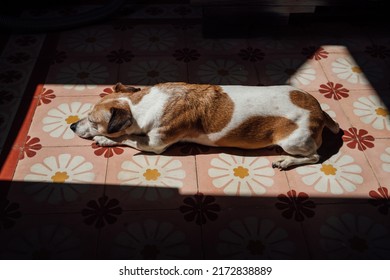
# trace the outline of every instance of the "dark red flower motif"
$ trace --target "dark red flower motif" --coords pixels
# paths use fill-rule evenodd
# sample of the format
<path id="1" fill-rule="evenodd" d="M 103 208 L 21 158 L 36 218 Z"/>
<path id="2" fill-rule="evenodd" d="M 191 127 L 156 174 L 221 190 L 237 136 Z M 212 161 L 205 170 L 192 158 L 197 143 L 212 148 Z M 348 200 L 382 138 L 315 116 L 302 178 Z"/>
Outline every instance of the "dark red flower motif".
<path id="1" fill-rule="evenodd" d="M 320 85 L 319 93 L 324 94 L 325 97 L 330 99 L 339 100 L 343 98 L 347 98 L 349 96 L 348 92 L 350 91 L 342 86 L 344 85 L 338 83 L 334 84 L 333 82 L 327 82 L 329 83 Z"/>
<path id="2" fill-rule="evenodd" d="M 1 90 L 0 91 L 0 105 L 2 105 L 9 104 L 14 98 L 14 96 L 10 91 L 3 89 Z"/>
<path id="3" fill-rule="evenodd" d="M 125 62 L 129 62 L 134 56 L 130 51 L 122 49 L 120 49 L 116 51 L 111 51 L 106 57 L 110 63 L 111 62 L 121 64 Z"/>
<path id="4" fill-rule="evenodd" d="M 37 41 L 36 37 L 27 35 L 26 36 L 22 36 L 16 39 L 15 42 L 20 46 L 25 47 L 29 46 L 34 45 Z"/>
<path id="5" fill-rule="evenodd" d="M 112 88 L 105 88 L 102 93 L 99 94 L 99 96 L 103 98 L 105 96 L 114 92 Z"/>
<path id="6" fill-rule="evenodd" d="M 81 213 L 85 217 L 84 222 L 88 225 L 94 225 L 98 229 L 103 228 L 106 224 L 114 224 L 117 220 L 118 215 L 122 214 L 122 209 L 119 205 L 119 201 L 116 199 L 108 199 L 108 197 L 104 195 L 97 200 L 98 201 L 92 200 L 87 203 L 87 208 L 83 209 Z"/>
<path id="7" fill-rule="evenodd" d="M 47 104 L 51 103 L 52 99 L 56 98 L 56 95 L 55 95 L 53 90 L 44 88 L 43 89 L 38 102 L 38 106 L 42 105 L 43 104 Z"/>
<path id="8" fill-rule="evenodd" d="M 193 61 L 197 60 L 200 56 L 199 52 L 196 50 L 194 49 L 184 48 L 180 50 L 175 50 L 175 53 L 174 51 L 173 55 L 178 61 L 183 61 L 187 63 L 191 61 Z"/>
<path id="9" fill-rule="evenodd" d="M 42 147 L 42 145 L 40 143 L 39 145 L 40 139 L 36 137 L 27 136 L 27 138 L 24 146 L 22 156 L 21 154 L 21 159 L 25 159 L 25 155 L 30 158 L 35 156 L 36 155 L 36 151 L 40 150 Z"/>
<path id="10" fill-rule="evenodd" d="M 327 58 L 329 54 L 328 52 L 323 49 L 325 48 L 320 47 L 310 46 L 302 49 L 302 54 L 306 56 L 308 59 L 312 59 L 319 60 Z"/>
<path id="11" fill-rule="evenodd" d="M 283 194 L 278 195 L 278 200 L 281 201 L 275 204 L 276 208 L 280 210 L 284 210 L 281 215 L 290 220 L 294 215 L 294 219 L 299 222 L 304 220 L 306 216 L 308 218 L 314 217 L 315 213 L 313 210 L 316 206 L 314 202 L 310 200 L 308 194 L 301 192 L 297 195 L 296 190 L 287 191 L 287 195 Z"/>
<path id="12" fill-rule="evenodd" d="M 343 141 L 346 142 L 348 147 L 352 149 L 358 148 L 358 150 L 362 151 L 367 149 L 368 148 L 373 148 L 375 139 L 373 136 L 369 135 L 367 130 L 362 129 L 358 129 L 354 127 L 353 127 L 348 130 L 344 130 L 344 134 L 342 137 Z"/>
<path id="13" fill-rule="evenodd" d="M 8 71 L 1 72 L 0 75 L 0 82 L 6 84 L 13 83 L 19 80 L 23 77 L 22 73 L 16 70 L 6 70 Z"/>
<path id="14" fill-rule="evenodd" d="M 102 156 L 102 154 L 105 158 L 109 158 L 114 156 L 115 155 L 119 155 L 123 153 L 124 151 L 125 150 L 119 147 L 105 147 L 99 146 L 95 143 L 92 143 L 92 148 L 95 149 L 94 154 L 98 156 Z"/>
<path id="15" fill-rule="evenodd" d="M 56 64 L 64 62 L 67 58 L 67 53 L 64 51 L 60 51 L 56 50 L 56 52 L 51 62 L 51 64 Z"/>
<path id="16" fill-rule="evenodd" d="M 211 149 L 207 146 L 202 145 L 194 143 L 180 142 L 182 143 L 178 143 L 177 146 L 180 147 L 180 152 L 186 155 L 195 155 L 207 152 Z"/>
<path id="17" fill-rule="evenodd" d="M 15 225 L 15 220 L 21 217 L 21 213 L 19 210 L 19 205 L 16 203 L 12 203 L 8 200 L 4 198 L 5 199 L 0 199 L 0 231 L 3 229 L 8 229 Z"/>
<path id="18" fill-rule="evenodd" d="M 369 191 L 369 195 L 372 199 L 368 200 L 373 206 L 378 207 L 378 211 L 383 214 L 387 215 L 389 213 L 390 203 L 389 193 L 387 188 L 385 187 L 379 187 L 377 191 L 373 190 Z"/>
<path id="19" fill-rule="evenodd" d="M 195 223 L 199 225 L 206 224 L 207 220 L 214 221 L 218 218 L 218 214 L 216 212 L 220 212 L 220 206 L 214 202 L 217 200 L 212 196 L 205 196 L 201 193 L 192 197 L 188 197 L 183 200 L 184 205 L 179 208 L 180 212 L 184 214 L 184 219 L 189 222 L 194 221 L 195 219 Z"/>
<path id="20" fill-rule="evenodd" d="M 365 52 L 375 58 L 385 59 L 388 57 L 390 57 L 390 49 L 385 46 L 381 45 L 378 45 L 374 44 L 374 45 L 366 47 Z"/>
<path id="21" fill-rule="evenodd" d="M 28 53 L 22 52 L 17 52 L 8 56 L 7 59 L 10 63 L 17 64 L 23 63 L 29 60 L 31 57 Z"/>
<path id="22" fill-rule="evenodd" d="M 241 49 L 238 54 L 243 60 L 247 60 L 252 62 L 256 62 L 264 59 L 264 55 L 265 56 L 264 52 L 259 49 L 250 47 L 246 48 L 248 49 Z"/>

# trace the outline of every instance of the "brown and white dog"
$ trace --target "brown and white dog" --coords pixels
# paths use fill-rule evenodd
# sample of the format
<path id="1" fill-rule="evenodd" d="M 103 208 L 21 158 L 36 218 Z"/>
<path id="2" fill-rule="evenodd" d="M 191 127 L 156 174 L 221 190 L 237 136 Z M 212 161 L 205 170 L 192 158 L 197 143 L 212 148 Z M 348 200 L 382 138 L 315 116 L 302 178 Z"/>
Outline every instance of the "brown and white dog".
<path id="1" fill-rule="evenodd" d="M 126 145 L 139 150 L 160 154 L 171 145 L 181 140 L 211 146 L 234 147 L 246 149 L 256 149 L 278 144 L 289 155 L 273 163 L 273 167 L 284 169 L 296 165 L 319 162 L 317 151 L 322 142 L 322 132 L 325 125 L 334 133 L 338 133 L 339 125 L 325 112 L 321 108 L 317 100 L 308 93 L 288 85 L 263 87 L 249 86 L 222 86 L 202 84 L 172 83 L 163 83 L 141 89 L 118 84 L 114 86 L 115 93 L 106 96 L 94 105 L 87 117 L 71 125 L 71 129 L 80 137 L 91 138 L 100 146 Z"/>

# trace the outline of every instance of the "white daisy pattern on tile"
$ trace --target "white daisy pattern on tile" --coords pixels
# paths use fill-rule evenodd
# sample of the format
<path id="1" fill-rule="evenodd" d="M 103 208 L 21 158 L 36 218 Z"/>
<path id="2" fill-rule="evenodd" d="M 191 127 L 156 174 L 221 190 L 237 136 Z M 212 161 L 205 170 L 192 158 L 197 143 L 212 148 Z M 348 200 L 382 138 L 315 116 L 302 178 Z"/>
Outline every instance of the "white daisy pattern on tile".
<path id="1" fill-rule="evenodd" d="M 40 182 L 35 184 L 30 184 L 24 188 L 25 191 L 33 196 L 34 200 L 39 202 L 46 201 L 51 204 L 57 204 L 61 202 L 69 202 L 77 200 L 80 194 L 87 191 L 89 187 L 77 187 L 76 183 L 83 184 L 87 184 L 91 182 L 95 179 L 95 174 L 93 171 L 93 164 L 81 156 L 73 156 L 70 154 L 59 154 L 61 155 L 47 157 L 41 162 L 33 164 L 30 169 L 30 173 L 24 177 L 24 181 L 33 182 Z"/>
<path id="2" fill-rule="evenodd" d="M 370 124 L 373 128 L 378 130 L 382 130 L 386 129 L 386 130 L 390 131 L 390 113 L 388 109 L 384 103 L 380 100 L 378 96 L 374 95 L 371 95 L 367 97 L 361 97 L 353 103 L 354 109 L 353 111 L 356 116 L 359 116 L 361 121 L 366 124 Z"/>
<path id="3" fill-rule="evenodd" d="M 131 37 L 131 45 L 138 49 L 152 51 L 150 52 L 157 51 L 165 51 L 173 47 L 177 40 L 175 33 L 166 28 L 147 27 L 147 28 L 143 27 L 137 30 Z"/>
<path id="4" fill-rule="evenodd" d="M 144 84 L 151 85 L 162 82 L 176 81 L 179 77 L 179 71 L 178 66 L 174 63 L 167 61 L 148 60 L 134 64 L 130 68 L 128 74 L 128 78 L 135 84 Z"/>
<path id="5" fill-rule="evenodd" d="M 360 66 L 350 57 L 340 57 L 331 63 L 332 68 L 332 72 L 336 74 L 337 77 L 348 82 L 352 84 L 368 85 L 369 81 L 366 76 L 365 73 L 368 75 L 370 80 L 378 81 L 382 78 L 383 74 L 381 67 L 377 65 L 373 64 L 368 60 L 360 60 L 361 65 Z"/>
<path id="6" fill-rule="evenodd" d="M 46 117 L 44 117 L 42 121 L 43 125 L 43 131 L 49 133 L 50 136 L 54 138 L 61 138 L 67 140 L 75 138 L 75 134 L 70 128 L 70 124 L 74 123 L 86 116 L 92 106 L 93 105 L 89 103 L 73 102 L 71 103 L 61 103 L 58 107 L 49 110 Z"/>
<path id="7" fill-rule="evenodd" d="M 323 193 L 330 193 L 335 195 L 339 195 L 348 192 L 356 192 L 357 186 L 363 183 L 363 178 L 361 175 L 362 169 L 359 165 L 355 163 L 352 156 L 340 152 L 323 163 L 309 166 L 302 166 L 297 168 L 296 172 L 302 176 L 302 182 L 308 186 L 312 186 L 317 191 Z"/>
<path id="8" fill-rule="evenodd" d="M 73 89 L 79 91 L 87 89 L 93 89 L 97 87 L 97 84 L 101 84 L 105 83 L 109 75 L 107 67 L 97 62 L 82 62 L 78 63 L 76 62 L 66 66 L 60 68 L 58 73 L 56 77 L 56 81 L 61 84 L 63 84 L 64 89 Z"/>
<path id="9" fill-rule="evenodd" d="M 390 174 L 390 147 L 388 147 L 385 149 L 385 153 L 382 153 L 380 157 L 383 163 L 382 164 L 382 168 L 385 172 L 389 172 Z"/>
<path id="10" fill-rule="evenodd" d="M 66 42 L 68 47 L 73 50 L 87 53 L 91 53 L 100 52 L 105 50 L 110 47 L 113 43 L 113 37 L 112 33 L 109 29 L 105 28 L 94 28 L 92 29 L 85 29 L 68 34 L 66 38 Z"/>
<path id="11" fill-rule="evenodd" d="M 240 84 L 247 81 L 249 72 L 247 70 L 243 65 L 237 63 L 233 60 L 218 59 L 216 60 L 210 60 L 203 64 L 199 66 L 199 71 L 198 69 L 197 74 L 202 82 L 216 84 Z"/>
<path id="12" fill-rule="evenodd" d="M 217 188 L 222 188 L 225 194 L 230 195 L 250 196 L 255 195 L 261 195 L 266 193 L 268 188 L 270 188 L 274 183 L 273 177 L 275 173 L 273 169 L 270 166 L 269 160 L 265 158 L 247 157 L 236 156 L 224 154 L 220 154 L 218 157 L 211 160 L 211 165 L 213 168 L 208 169 L 208 175 L 213 178 L 212 185 Z"/>
<path id="13" fill-rule="evenodd" d="M 119 233 L 117 237 L 114 240 L 114 245 L 111 252 L 113 257 L 121 259 L 179 259 L 186 256 L 190 253 L 190 248 L 187 242 L 185 234 L 183 232 L 179 231 L 169 222 L 161 222 L 150 219 L 148 219 L 141 223 L 133 223 L 127 226 L 125 231 Z"/>
<path id="14" fill-rule="evenodd" d="M 297 59 L 287 58 L 283 58 L 274 61 L 266 66 L 266 75 L 274 82 L 280 84 L 284 84 L 288 83 L 295 86 L 304 85 L 308 85 L 316 79 L 316 71 L 310 64 L 306 63 L 302 65 L 301 60 Z"/>
<path id="15" fill-rule="evenodd" d="M 390 235 L 388 230 L 381 224 L 376 222 L 370 218 L 365 216 L 359 216 L 348 213 L 346 213 L 338 217 L 333 216 L 327 219 L 326 224 L 322 225 L 320 229 L 321 237 L 321 247 L 328 255 L 330 259 L 387 259 L 390 252 Z"/>
<path id="16" fill-rule="evenodd" d="M 277 226 L 273 221 L 266 219 L 260 219 L 256 217 L 248 217 L 242 220 L 235 220 L 229 223 L 229 227 L 223 230 L 219 234 L 219 242 L 217 246 L 217 251 L 221 256 L 234 259 L 286 259 L 291 258 L 295 250 L 295 246 L 293 242 L 289 240 L 287 231 Z"/>
<path id="17" fill-rule="evenodd" d="M 165 156 L 153 156 L 137 155 L 132 157 L 132 160 L 124 161 L 121 166 L 122 170 L 118 173 L 117 177 L 121 182 L 122 190 L 128 192 L 133 199 L 138 199 L 142 198 L 149 201 L 155 201 L 159 199 L 164 199 L 172 197 L 176 191 L 174 190 L 183 187 L 183 180 L 186 176 L 186 172 L 182 168 L 182 163 L 180 160 Z"/>

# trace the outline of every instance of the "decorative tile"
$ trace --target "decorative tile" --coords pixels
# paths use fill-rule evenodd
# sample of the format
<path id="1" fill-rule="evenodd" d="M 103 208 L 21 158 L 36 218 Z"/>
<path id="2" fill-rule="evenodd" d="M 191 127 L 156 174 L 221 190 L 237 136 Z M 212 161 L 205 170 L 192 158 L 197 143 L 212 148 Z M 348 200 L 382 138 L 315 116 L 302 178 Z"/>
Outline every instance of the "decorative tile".
<path id="1" fill-rule="evenodd" d="M 367 198 L 370 190 L 379 186 L 371 168 L 365 157 L 363 152 L 357 149 L 353 149 L 343 146 L 337 153 L 326 159 L 321 163 L 298 167 L 292 170 L 286 172 L 290 187 L 296 191 L 306 193 L 319 201 L 326 202 L 327 200 L 336 201 L 347 201 L 352 199 Z"/>
<path id="2" fill-rule="evenodd" d="M 14 121 L 14 119 L 18 110 L 21 99 L 19 98 L 15 98 L 5 93 L 4 95 L 0 96 L 0 103 L 4 102 L 4 104 L 0 104 L 0 129 L 1 133 L 0 138 L 0 147 L 4 145 L 4 143 L 8 140 L 14 140 L 7 137 L 10 130 Z M 1 101 L 2 97 L 5 98 Z"/>
<path id="3" fill-rule="evenodd" d="M 320 65 L 319 62 L 314 59 L 308 59 L 302 55 L 287 55 L 285 54 L 279 55 L 273 54 L 275 55 L 267 55 L 263 61 L 256 63 L 256 67 L 258 72 L 260 83 L 264 85 L 278 85 L 289 84 L 304 90 L 309 91 L 317 90 L 321 84 L 325 84 L 328 82 Z"/>
<path id="4" fill-rule="evenodd" d="M 80 213 L 72 214 L 56 214 L 34 215 L 29 215 L 22 212 L 20 217 L 11 228 L 2 230 L 2 237 L 0 240 L 1 247 L 0 254 L 0 259 L 15 259 L 32 260 L 36 259 L 45 260 L 54 259 L 52 260 L 65 259 L 96 259 L 96 247 L 98 235 L 98 231 L 83 224 Z M 17 209 L 12 215 L 20 213 Z M 16 208 L 17 204 L 12 206 Z"/>
<path id="5" fill-rule="evenodd" d="M 308 259 L 309 257 L 301 228 L 299 223 L 288 221 L 282 218 L 276 209 L 263 210 L 255 209 L 230 209 L 222 211 L 217 220 L 203 226 L 202 237 L 204 243 L 205 257 L 207 259 Z"/>
<path id="6" fill-rule="evenodd" d="M 50 68 L 45 84 L 58 84 L 63 86 L 63 88 L 73 91 L 79 95 L 88 95 L 91 91 L 95 93 L 97 85 L 116 84 L 118 77 L 118 65 L 104 61 L 100 58 L 92 58 L 86 57 L 84 58 L 68 59 L 64 63 L 52 65 Z"/>
<path id="7" fill-rule="evenodd" d="M 371 90 L 363 90 L 357 91 L 351 91 L 349 97 L 339 100 L 341 106 L 353 126 L 357 128 L 366 130 L 368 133 L 376 138 L 390 138 L 390 117 L 387 103 L 390 104 L 386 96 L 382 97 L 382 92 L 378 97 L 378 92 Z"/>
<path id="8" fill-rule="evenodd" d="M 182 204 L 182 195 L 193 195 L 197 193 L 197 187 L 195 163 L 195 158 L 192 156 L 171 156 L 142 153 L 129 147 L 118 148 L 108 160 L 106 184 L 111 185 L 106 187 L 106 193 L 107 195 L 119 198 L 125 203 L 124 210 L 143 209 L 168 209 L 177 208 Z"/>
<path id="9" fill-rule="evenodd" d="M 223 153 L 204 155 L 196 155 L 198 181 L 199 189 L 199 193 L 212 196 L 217 197 L 222 208 L 233 207 L 262 207 L 272 205 L 276 202 L 275 197 L 279 194 L 289 191 L 288 184 L 284 172 L 272 168 L 272 162 L 278 159 L 277 155 L 272 156 L 268 155 L 266 151 L 248 152 L 245 156 L 245 151 L 242 150 L 237 153 Z"/>
<path id="10" fill-rule="evenodd" d="M 362 53 L 354 54 L 347 54 L 331 53 L 327 59 L 319 61 L 321 64 L 329 81 L 342 84 L 349 89 L 360 89 L 383 88 L 388 87 L 385 76 L 390 72 L 387 66 L 383 61 L 376 60 L 370 56 Z"/>
<path id="11" fill-rule="evenodd" d="M 17 166 L 13 180 L 14 180 L 8 196 L 10 200 L 18 201 L 23 212 L 38 213 L 46 213 L 74 211 L 81 211 L 85 203 L 93 198 L 101 196 L 103 192 L 103 186 L 105 179 L 105 172 L 101 171 L 106 169 L 107 159 L 103 157 L 99 157 L 94 154 L 92 148 L 88 147 L 64 147 L 60 149 L 54 147 L 46 148 L 44 147 L 40 149 L 35 149 L 35 156 L 26 157 L 22 157 Z M 31 146 L 29 152 L 34 151 Z M 36 146 L 40 142 L 35 142 Z"/>
<path id="12" fill-rule="evenodd" d="M 77 145 L 89 146 L 92 144 L 92 140 L 80 138 L 70 128 L 71 124 L 86 116 L 91 108 L 100 98 L 99 96 L 67 97 L 63 97 L 59 96 L 52 99 L 44 99 L 41 97 L 41 103 L 37 108 L 30 127 L 28 135 L 34 135 L 39 138 L 42 146 L 79 146 Z"/>
<path id="13" fill-rule="evenodd" d="M 390 139 L 375 139 L 372 143 L 373 147 L 365 149 L 364 152 L 366 155 L 370 164 L 371 165 L 378 180 L 381 186 L 390 188 L 389 180 L 390 172 Z"/>
<path id="14" fill-rule="evenodd" d="M 201 232 L 201 227 L 195 224 L 186 222 L 178 210 L 161 210 L 157 211 L 127 211 L 118 216 L 118 221 L 112 226 L 102 232 L 99 239 L 99 258 L 111 259 L 202 259 Z"/>
<path id="15" fill-rule="evenodd" d="M 388 222 L 388 217 L 377 212 L 375 208 L 366 203 L 358 203 L 352 204 L 318 205 L 314 218 L 303 222 L 303 228 L 310 252 L 314 259 L 388 259 L 390 256 L 390 226 Z"/>
<path id="16" fill-rule="evenodd" d="M 36 58 L 39 54 L 43 43 L 47 35 L 42 33 L 40 34 L 23 34 L 11 35 L 6 45 L 2 54 L 2 57 L 9 57 L 19 53 L 28 54 L 28 56 Z"/>

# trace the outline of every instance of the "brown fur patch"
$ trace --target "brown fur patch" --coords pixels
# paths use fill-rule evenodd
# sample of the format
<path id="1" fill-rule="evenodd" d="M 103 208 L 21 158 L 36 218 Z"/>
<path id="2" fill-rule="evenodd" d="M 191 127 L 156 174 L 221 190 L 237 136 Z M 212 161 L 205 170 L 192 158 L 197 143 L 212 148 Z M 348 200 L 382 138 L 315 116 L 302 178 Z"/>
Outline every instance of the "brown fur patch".
<path id="1" fill-rule="evenodd" d="M 319 102 L 311 95 L 305 92 L 295 90 L 290 92 L 290 98 L 293 104 L 299 107 L 307 110 L 310 112 L 309 123 L 309 129 L 311 132 L 311 137 L 315 140 L 317 147 L 320 147 L 322 143 L 322 131 L 324 127 L 324 115 L 320 106 Z"/>
<path id="2" fill-rule="evenodd" d="M 178 138 L 192 138 L 196 137 L 200 134 L 207 134 L 220 131 L 229 123 L 232 117 L 234 108 L 234 103 L 227 94 L 223 92 L 221 87 L 213 85 L 190 84 L 182 83 L 170 83 L 168 84 L 158 84 L 157 87 L 162 91 L 173 96 L 169 100 L 163 114 L 161 121 L 161 132 L 163 137 L 163 141 L 167 141 L 174 140 Z"/>
<path id="3" fill-rule="evenodd" d="M 141 90 L 141 88 L 137 88 L 130 86 L 123 85 L 122 83 L 117 83 L 113 88 L 114 92 L 131 93 L 133 93 Z"/>
<path id="4" fill-rule="evenodd" d="M 296 123 L 284 117 L 270 116 L 256 116 L 248 119 L 241 124 L 236 128 L 230 131 L 227 135 L 214 143 L 220 146 L 225 146 L 249 149 L 263 148 L 275 144 L 280 140 L 288 136 L 298 127 Z"/>

